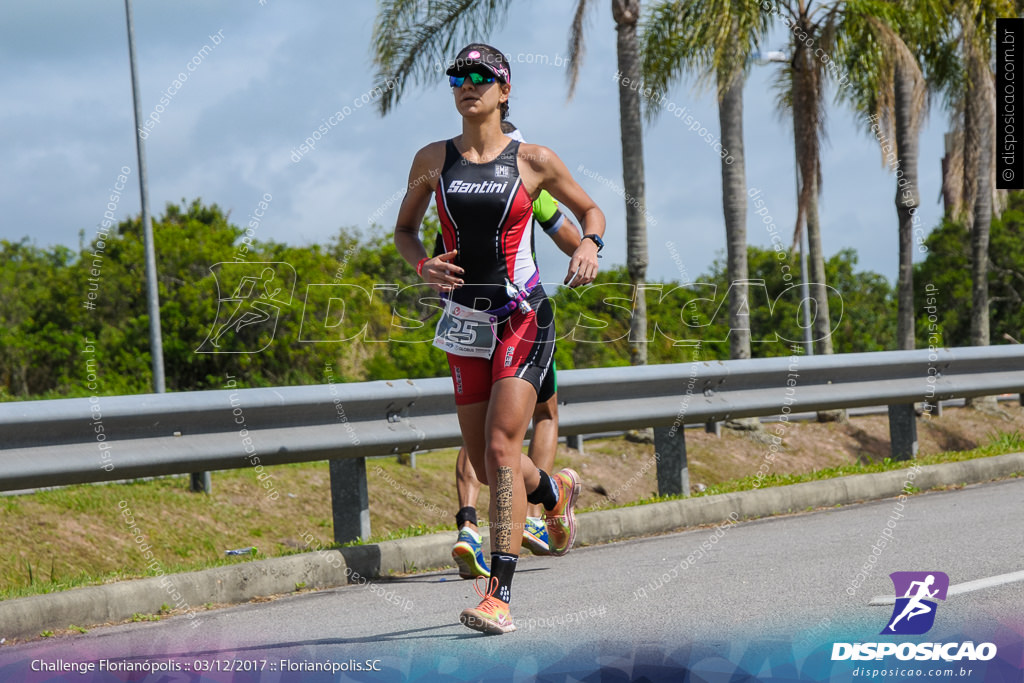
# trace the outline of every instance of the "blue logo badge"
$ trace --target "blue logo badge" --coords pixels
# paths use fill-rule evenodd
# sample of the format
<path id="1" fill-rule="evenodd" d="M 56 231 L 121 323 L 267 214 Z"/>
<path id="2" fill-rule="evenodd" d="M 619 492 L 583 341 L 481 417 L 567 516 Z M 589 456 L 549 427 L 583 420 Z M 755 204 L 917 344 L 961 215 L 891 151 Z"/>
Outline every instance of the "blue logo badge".
<path id="1" fill-rule="evenodd" d="M 934 623 L 937 604 L 936 600 L 946 600 L 949 578 L 947 574 L 937 571 L 926 572 L 895 572 L 889 575 L 894 585 L 896 599 L 894 608 L 888 624 L 880 634 L 921 635 L 930 630 Z"/>

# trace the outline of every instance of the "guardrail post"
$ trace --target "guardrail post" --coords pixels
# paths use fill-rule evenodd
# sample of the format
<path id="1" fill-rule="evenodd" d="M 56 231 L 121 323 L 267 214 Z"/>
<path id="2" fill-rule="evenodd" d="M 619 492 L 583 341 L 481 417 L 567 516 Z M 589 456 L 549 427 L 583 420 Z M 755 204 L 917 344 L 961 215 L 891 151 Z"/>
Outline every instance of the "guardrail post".
<path id="1" fill-rule="evenodd" d="M 688 469 L 686 456 L 685 431 L 684 426 L 680 425 L 676 427 L 654 427 L 654 441 L 657 464 L 657 471 L 658 491 L 659 495 L 681 495 L 688 496 L 690 491 Z"/>
<path id="2" fill-rule="evenodd" d="M 705 424 L 705 432 L 708 433 L 713 434 L 718 437 L 722 436 L 721 435 L 721 422 L 713 420 L 708 420 Z"/>
<path id="3" fill-rule="evenodd" d="M 198 493 L 211 493 L 212 488 L 211 473 L 207 471 L 203 472 L 191 473 L 191 491 Z"/>
<path id="4" fill-rule="evenodd" d="M 913 404 L 888 405 L 891 451 L 891 457 L 895 460 L 907 460 L 915 457 L 918 451 L 918 442 L 915 409 Z"/>
<path id="5" fill-rule="evenodd" d="M 370 521 L 365 457 L 331 459 L 329 463 L 334 535 L 335 543 L 345 543 L 359 538 L 366 539 L 370 538 Z"/>
<path id="6" fill-rule="evenodd" d="M 566 437 L 567 447 L 572 448 L 582 454 L 584 453 L 583 435 L 570 435 Z"/>

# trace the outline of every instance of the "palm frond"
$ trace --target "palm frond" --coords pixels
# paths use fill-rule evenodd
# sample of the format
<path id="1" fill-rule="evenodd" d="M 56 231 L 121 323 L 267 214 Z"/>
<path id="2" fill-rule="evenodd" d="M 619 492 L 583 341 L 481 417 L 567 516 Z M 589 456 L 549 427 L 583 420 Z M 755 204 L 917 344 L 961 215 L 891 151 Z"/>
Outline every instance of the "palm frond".
<path id="1" fill-rule="evenodd" d="M 584 42 L 585 32 L 585 21 L 587 17 L 587 12 L 595 6 L 596 2 L 585 0 L 578 0 L 570 28 L 568 48 L 569 70 L 567 74 L 568 82 L 568 100 L 573 98 L 578 81 L 580 67 L 585 54 L 585 46 Z"/>
<path id="2" fill-rule="evenodd" d="M 979 174 L 994 174 L 995 164 L 984 170 L 980 168 L 977 117 L 994 118 L 994 74 L 991 67 L 995 22 L 998 17 L 1020 16 L 1022 12 L 1021 2 L 1011 0 L 944 0 L 944 17 L 949 21 L 941 40 L 925 48 L 924 54 L 929 78 L 941 88 L 950 117 L 952 143 L 944 160 L 943 191 L 949 200 L 949 208 L 954 218 L 961 219 L 971 229 L 974 218 L 973 207 L 977 198 Z M 993 192 L 993 212 L 997 216 L 1004 205 L 1005 196 L 990 182 Z"/>
<path id="3" fill-rule="evenodd" d="M 839 0 L 831 0 L 818 8 L 812 21 L 810 4 L 802 1 L 787 3 L 797 18 L 791 25 L 790 40 L 791 62 L 775 82 L 779 91 L 776 103 L 791 110 L 798 172 L 798 191 L 797 214 L 794 232 L 794 244 L 798 243 L 812 197 L 821 192 L 822 180 L 820 157 L 821 142 L 826 138 L 824 88 L 827 66 L 820 54 L 830 54 L 836 45 L 841 15 Z"/>
<path id="4" fill-rule="evenodd" d="M 698 88 L 706 88 L 715 83 L 719 99 L 735 78 L 743 78 L 749 65 L 751 53 L 761 45 L 768 30 L 771 15 L 761 10 L 758 3 L 741 0 L 665 0 L 649 9 L 644 19 L 641 52 L 642 71 L 645 88 L 650 88 L 651 95 L 646 101 L 646 116 L 649 121 L 656 117 L 667 89 L 686 74 L 692 75 Z"/>
<path id="5" fill-rule="evenodd" d="M 380 81 L 389 79 L 397 83 L 377 101 L 381 115 L 387 114 L 399 101 L 408 83 L 420 84 L 442 79 L 444 70 L 457 49 L 467 42 L 486 40 L 491 31 L 503 25 L 512 0 L 384 0 L 379 8 L 372 40 L 374 62 Z"/>
<path id="6" fill-rule="evenodd" d="M 904 38 L 914 41 L 913 32 L 907 28 L 911 21 L 911 15 L 905 3 L 874 0 L 850 0 L 845 7 L 836 52 L 846 74 L 846 82 L 838 91 L 837 98 L 853 105 L 856 110 L 868 117 L 864 123 L 876 122 L 879 128 L 880 151 L 896 142 L 895 127 L 896 108 L 895 95 L 897 74 L 909 76 L 911 87 L 909 112 L 914 129 L 919 129 L 927 110 L 928 96 L 927 83 L 917 58 Z M 886 154 L 882 151 L 883 164 L 887 163 Z"/>

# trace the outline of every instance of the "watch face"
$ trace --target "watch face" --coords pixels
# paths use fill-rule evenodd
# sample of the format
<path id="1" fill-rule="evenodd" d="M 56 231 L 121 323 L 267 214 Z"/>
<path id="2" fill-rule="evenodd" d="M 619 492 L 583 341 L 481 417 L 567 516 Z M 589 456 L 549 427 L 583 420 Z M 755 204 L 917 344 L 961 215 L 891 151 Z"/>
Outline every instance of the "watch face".
<path id="1" fill-rule="evenodd" d="M 598 236 L 594 234 L 589 234 L 585 236 L 585 239 L 590 239 L 595 242 L 599 249 L 599 252 L 603 248 L 604 244 L 603 240 Z"/>

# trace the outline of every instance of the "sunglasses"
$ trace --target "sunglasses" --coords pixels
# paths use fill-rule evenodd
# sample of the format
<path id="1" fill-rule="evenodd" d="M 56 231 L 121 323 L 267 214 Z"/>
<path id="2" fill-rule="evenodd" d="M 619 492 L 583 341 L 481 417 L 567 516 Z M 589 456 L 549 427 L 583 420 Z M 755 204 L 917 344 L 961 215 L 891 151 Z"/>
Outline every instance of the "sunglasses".
<path id="1" fill-rule="evenodd" d="M 465 76 L 450 76 L 449 78 L 450 86 L 454 88 L 461 88 L 466 80 L 468 78 L 473 85 L 479 85 L 492 83 L 496 80 L 494 76 L 489 76 L 476 72 L 472 72 Z"/>

